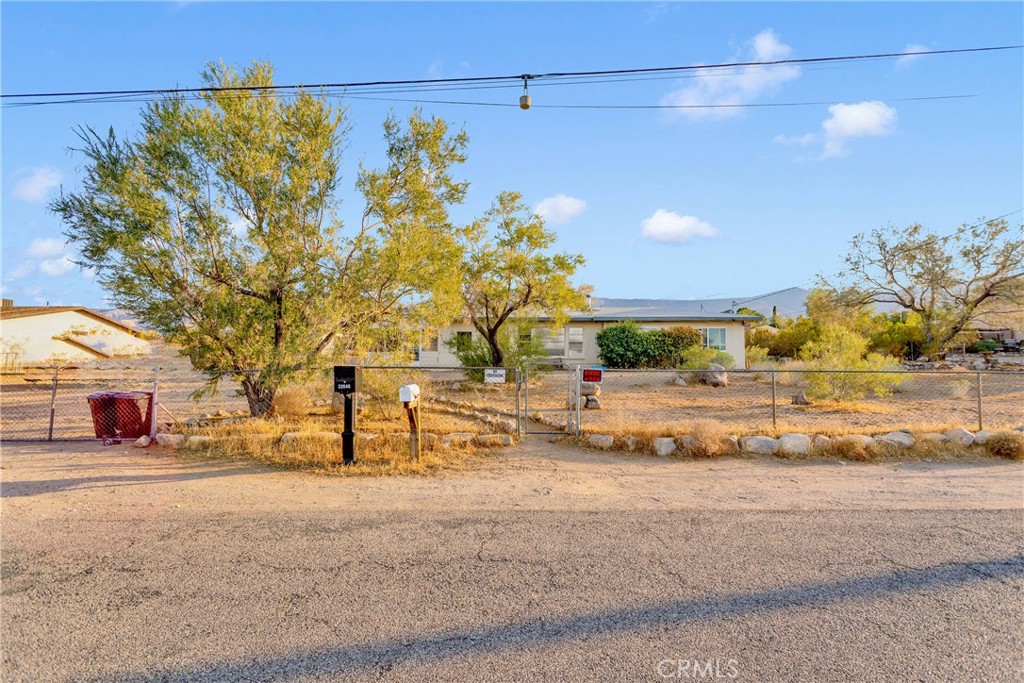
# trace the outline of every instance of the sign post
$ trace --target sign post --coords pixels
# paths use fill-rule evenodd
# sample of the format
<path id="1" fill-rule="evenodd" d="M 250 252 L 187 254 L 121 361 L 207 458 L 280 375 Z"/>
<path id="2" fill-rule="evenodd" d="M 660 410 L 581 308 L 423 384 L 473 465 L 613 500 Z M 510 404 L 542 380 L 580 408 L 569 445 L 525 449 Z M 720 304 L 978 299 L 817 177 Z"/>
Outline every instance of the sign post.
<path id="1" fill-rule="evenodd" d="M 603 379 L 603 370 L 600 368 L 584 368 L 582 371 L 582 382 L 589 383 L 600 384 Z"/>
<path id="2" fill-rule="evenodd" d="M 355 417 L 354 394 L 361 390 L 361 368 L 357 366 L 334 366 L 334 392 L 342 394 L 344 398 L 344 429 L 342 433 L 342 449 L 343 461 L 346 466 L 354 463 L 356 454 L 355 441 Z"/>

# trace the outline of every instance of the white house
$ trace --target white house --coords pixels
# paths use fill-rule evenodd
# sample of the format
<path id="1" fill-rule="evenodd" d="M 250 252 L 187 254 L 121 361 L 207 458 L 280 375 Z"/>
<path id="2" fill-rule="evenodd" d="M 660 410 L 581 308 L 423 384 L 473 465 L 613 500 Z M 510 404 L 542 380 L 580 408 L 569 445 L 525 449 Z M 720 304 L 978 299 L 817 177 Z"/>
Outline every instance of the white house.
<path id="1" fill-rule="evenodd" d="M 5 367 L 35 363 L 64 362 L 78 362 L 95 359 L 107 359 L 119 356 L 134 356 L 149 353 L 150 345 L 139 330 L 84 307 L 66 306 L 14 306 L 10 300 L 5 300 L 0 310 L 0 349 L 3 353 Z"/>
<path id="2" fill-rule="evenodd" d="M 542 334 L 545 347 L 551 358 L 582 365 L 597 365 L 600 361 L 596 335 L 607 326 L 632 320 L 645 330 L 684 325 L 698 329 L 703 333 L 704 346 L 724 351 L 732 356 L 739 368 L 745 365 L 745 347 L 744 324 L 760 320 L 757 316 L 699 309 L 701 302 L 674 300 L 622 299 L 591 298 L 589 310 L 571 312 L 568 323 L 553 333 L 549 321 L 543 317 L 538 318 L 537 333 Z M 458 336 L 477 334 L 471 325 L 468 322 L 443 328 L 436 337 L 424 341 L 418 351 L 418 364 L 424 367 L 458 367 L 460 362 L 444 342 Z"/>

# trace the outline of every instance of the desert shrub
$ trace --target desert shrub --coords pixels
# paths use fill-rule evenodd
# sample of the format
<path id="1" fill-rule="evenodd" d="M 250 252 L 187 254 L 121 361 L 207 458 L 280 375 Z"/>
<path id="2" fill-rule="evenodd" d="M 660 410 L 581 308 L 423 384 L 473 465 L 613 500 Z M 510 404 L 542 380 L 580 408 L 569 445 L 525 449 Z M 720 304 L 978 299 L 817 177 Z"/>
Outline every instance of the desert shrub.
<path id="1" fill-rule="evenodd" d="M 430 397 L 430 378 L 426 372 L 404 369 L 379 369 L 369 368 L 362 371 L 362 395 L 366 398 L 368 407 L 387 420 L 395 420 L 405 416 L 404 406 L 398 401 L 400 386 L 407 384 L 417 384 L 420 388 L 422 397 Z"/>
<path id="2" fill-rule="evenodd" d="M 770 350 L 774 339 L 778 332 L 774 328 L 770 328 L 763 326 L 745 329 L 745 341 L 748 352 L 753 347 L 764 349 L 766 356 L 770 354 Z"/>
<path id="3" fill-rule="evenodd" d="M 548 358 L 543 343 L 529 321 L 517 321 L 501 327 L 498 334 L 498 342 L 503 354 L 503 367 L 511 370 L 520 369 L 535 361 Z M 477 368 L 492 366 L 491 348 L 481 335 L 474 333 L 468 339 L 456 335 L 444 341 L 445 346 L 456 356 L 461 366 Z M 484 378 L 484 370 L 470 370 L 466 372 L 468 380 L 482 382 Z M 511 382 L 515 380 L 515 372 L 508 372 L 505 380 Z"/>
<path id="4" fill-rule="evenodd" d="M 286 386 L 278 389 L 273 398 L 272 407 L 273 414 L 288 417 L 302 417 L 308 415 L 312 407 L 309 391 L 303 386 Z"/>
<path id="5" fill-rule="evenodd" d="M 663 329 L 652 330 L 643 334 L 648 335 L 653 355 L 650 363 L 656 367 L 665 368 L 672 368 L 680 365 L 683 353 L 689 348 L 702 346 L 702 335 L 700 331 L 691 327 L 681 325 Z"/>
<path id="6" fill-rule="evenodd" d="M 702 420 L 694 423 L 689 434 L 689 438 L 686 442 L 685 452 L 693 458 L 710 458 L 719 457 L 728 453 L 732 450 L 732 444 L 728 437 L 728 433 L 721 423 L 710 420 Z"/>
<path id="7" fill-rule="evenodd" d="M 768 350 L 766 347 L 758 346 L 748 346 L 746 349 L 746 368 L 755 368 L 762 369 L 768 358 Z"/>
<path id="8" fill-rule="evenodd" d="M 787 386 L 800 384 L 804 381 L 805 377 L 806 362 L 797 360 L 788 360 L 783 362 L 778 366 L 775 374 L 777 384 Z"/>
<path id="9" fill-rule="evenodd" d="M 727 369 L 731 369 L 735 367 L 735 361 L 730 354 L 719 350 L 702 347 L 692 347 L 685 350 L 682 355 L 680 369 L 703 370 L 711 363 L 719 364 Z"/>
<path id="10" fill-rule="evenodd" d="M 993 353 L 997 351 L 1000 345 L 996 341 L 988 339 L 984 339 L 982 340 L 977 340 L 966 348 L 968 353 Z"/>
<path id="11" fill-rule="evenodd" d="M 818 339 L 805 344 L 800 353 L 801 358 L 807 362 L 808 372 L 805 377 L 809 385 L 807 396 L 817 400 L 854 401 L 862 398 L 869 392 L 881 397 L 891 395 L 903 378 L 900 374 L 882 372 L 888 370 L 895 370 L 900 366 L 895 358 L 867 352 L 868 340 L 854 331 L 837 326 L 826 326 L 821 331 Z M 812 372 L 815 370 L 843 370 L 864 372 Z"/>
<path id="12" fill-rule="evenodd" d="M 968 380 L 953 380 L 950 384 L 950 393 L 953 398 L 965 398 L 970 395 L 974 384 Z"/>
<path id="13" fill-rule="evenodd" d="M 639 328 L 635 322 L 628 321 L 609 326 L 601 330 L 596 336 L 596 341 L 599 347 L 599 355 L 603 363 L 613 368 L 633 369 L 650 366 L 656 355 L 656 351 L 652 337 Z"/>
<path id="14" fill-rule="evenodd" d="M 875 451 L 871 448 L 864 445 L 856 440 L 843 437 L 832 438 L 830 442 L 818 451 L 822 455 L 851 461 L 866 462 L 875 459 L 876 455 Z"/>
<path id="15" fill-rule="evenodd" d="M 998 432 L 990 437 L 985 443 L 985 447 L 993 456 L 1014 460 L 1024 460 L 1024 433 L 1014 431 Z"/>
<path id="16" fill-rule="evenodd" d="M 786 323 L 770 338 L 768 347 L 770 355 L 777 357 L 798 358 L 805 345 L 818 339 L 819 331 L 814 321 L 808 318 L 800 317 L 795 321 Z"/>

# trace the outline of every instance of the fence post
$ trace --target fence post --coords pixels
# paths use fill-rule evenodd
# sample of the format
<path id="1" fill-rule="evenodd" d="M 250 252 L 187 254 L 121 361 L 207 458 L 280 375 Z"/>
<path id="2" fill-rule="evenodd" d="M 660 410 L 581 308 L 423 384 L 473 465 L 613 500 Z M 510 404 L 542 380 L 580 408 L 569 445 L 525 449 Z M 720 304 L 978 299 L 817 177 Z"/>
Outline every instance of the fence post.
<path id="1" fill-rule="evenodd" d="M 516 433 L 515 435 L 517 440 L 521 439 L 521 431 L 522 409 L 521 399 L 522 389 L 522 367 L 517 365 L 516 370 Z"/>
<path id="2" fill-rule="evenodd" d="M 771 386 L 772 408 L 772 420 L 773 430 L 777 429 L 777 410 L 776 377 L 776 373 L 775 369 L 770 369 L 771 377 Z"/>
<path id="3" fill-rule="evenodd" d="M 575 416 L 575 432 L 574 436 L 578 437 L 582 436 L 582 403 L 583 399 L 582 394 L 582 372 L 581 365 L 577 364 L 575 367 Z"/>
<path id="4" fill-rule="evenodd" d="M 47 441 L 53 441 L 53 432 L 55 417 L 55 403 L 57 388 L 59 367 L 54 367 L 53 372 L 49 419 L 49 423 Z"/>
<path id="5" fill-rule="evenodd" d="M 978 429 L 979 431 L 983 429 L 983 397 L 982 374 L 979 370 L 977 373 L 977 401 L 978 423 Z"/>
<path id="6" fill-rule="evenodd" d="M 150 405 L 150 411 L 151 415 L 149 436 L 151 440 L 155 440 L 157 429 L 157 411 L 159 380 L 159 376 L 160 366 L 154 369 L 153 390 Z"/>

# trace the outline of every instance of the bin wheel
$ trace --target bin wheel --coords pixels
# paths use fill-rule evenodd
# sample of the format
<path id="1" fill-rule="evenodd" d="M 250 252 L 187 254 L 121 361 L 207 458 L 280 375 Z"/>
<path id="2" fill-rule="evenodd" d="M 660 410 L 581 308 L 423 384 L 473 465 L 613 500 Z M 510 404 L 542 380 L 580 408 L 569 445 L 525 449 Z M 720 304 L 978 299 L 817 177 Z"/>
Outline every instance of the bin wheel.
<path id="1" fill-rule="evenodd" d="M 104 446 L 111 446 L 113 443 L 112 439 L 106 438 L 103 442 Z"/>

